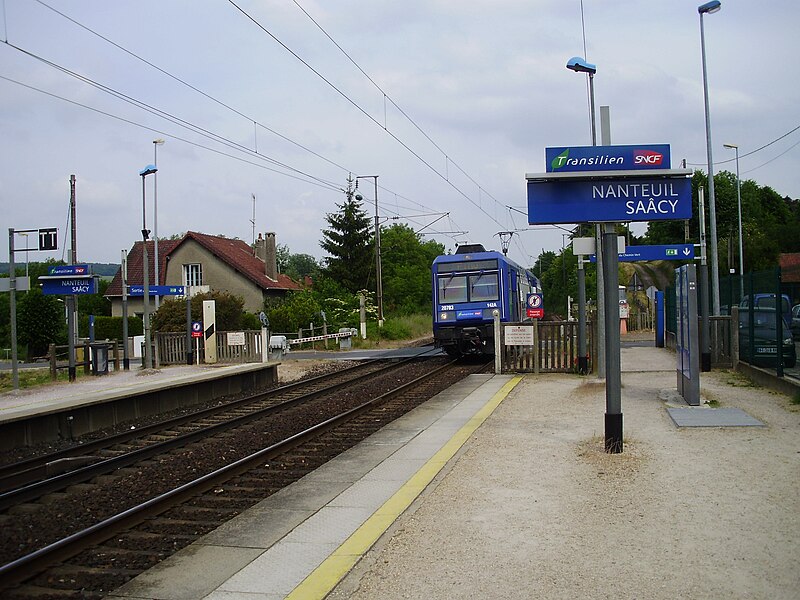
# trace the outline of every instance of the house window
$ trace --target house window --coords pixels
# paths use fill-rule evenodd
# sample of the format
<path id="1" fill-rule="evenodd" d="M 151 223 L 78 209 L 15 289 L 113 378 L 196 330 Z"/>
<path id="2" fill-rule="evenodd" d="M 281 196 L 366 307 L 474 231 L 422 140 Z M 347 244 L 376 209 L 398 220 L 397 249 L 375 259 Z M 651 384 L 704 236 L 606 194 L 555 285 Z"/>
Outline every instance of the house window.
<path id="1" fill-rule="evenodd" d="M 203 285 L 202 272 L 202 264 L 183 264 L 184 285 L 188 287 L 193 287 Z"/>

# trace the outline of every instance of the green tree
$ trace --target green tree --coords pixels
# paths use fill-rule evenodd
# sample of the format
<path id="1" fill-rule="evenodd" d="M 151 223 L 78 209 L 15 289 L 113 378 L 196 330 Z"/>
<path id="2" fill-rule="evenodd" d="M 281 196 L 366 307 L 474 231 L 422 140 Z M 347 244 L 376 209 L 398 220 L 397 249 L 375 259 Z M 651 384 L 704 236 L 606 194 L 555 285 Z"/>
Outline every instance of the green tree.
<path id="1" fill-rule="evenodd" d="M 317 278 L 320 272 L 320 266 L 316 259 L 312 256 L 307 254 L 289 254 L 285 269 L 283 272 L 294 280 L 302 283 L 307 276 L 313 279 Z"/>
<path id="2" fill-rule="evenodd" d="M 110 317 L 112 312 L 110 299 L 105 297 L 106 291 L 110 284 L 110 280 L 101 279 L 98 283 L 98 290 L 96 294 L 79 295 L 77 304 L 79 316 L 86 316 L 90 315 L 99 316 L 106 316 Z"/>
<path id="3" fill-rule="evenodd" d="M 210 292 L 196 295 L 191 298 L 191 317 L 193 321 L 202 321 L 204 300 L 215 300 L 216 331 L 234 331 L 242 329 L 244 310 L 244 299 L 228 292 L 218 291 Z M 186 330 L 186 306 L 185 299 L 171 298 L 164 298 L 161 303 L 159 308 L 152 317 L 152 328 L 154 332 L 177 332 Z"/>
<path id="4" fill-rule="evenodd" d="M 326 215 L 329 228 L 323 230 L 320 246 L 328 255 L 324 260 L 324 273 L 350 292 L 355 293 L 360 289 L 368 286 L 374 256 L 373 241 L 370 229 L 370 220 L 355 193 L 352 177 L 349 177 L 346 193 L 346 200 L 341 204 L 336 204 L 340 211 Z"/>
<path id="5" fill-rule="evenodd" d="M 64 343 L 66 339 L 66 330 L 64 312 L 64 304 L 55 296 L 42 294 L 41 290 L 35 288 L 20 296 L 17 306 L 17 316 L 18 324 L 17 333 L 19 342 L 27 345 L 29 359 L 35 357 L 46 355 L 50 343 Z"/>
<path id="6" fill-rule="evenodd" d="M 382 270 L 384 308 L 386 313 L 403 314 L 410 314 L 430 311 L 432 302 L 431 275 L 431 265 L 436 256 L 444 254 L 444 246 L 434 241 L 422 241 L 422 237 L 407 225 L 395 224 L 381 232 Z"/>
<path id="7" fill-rule="evenodd" d="M 279 306 L 271 306 L 267 312 L 271 331 L 286 333 L 295 332 L 302 327 L 308 327 L 309 323 L 322 324 L 322 317 L 320 313 L 321 308 L 310 289 L 289 293 L 287 297 Z"/>

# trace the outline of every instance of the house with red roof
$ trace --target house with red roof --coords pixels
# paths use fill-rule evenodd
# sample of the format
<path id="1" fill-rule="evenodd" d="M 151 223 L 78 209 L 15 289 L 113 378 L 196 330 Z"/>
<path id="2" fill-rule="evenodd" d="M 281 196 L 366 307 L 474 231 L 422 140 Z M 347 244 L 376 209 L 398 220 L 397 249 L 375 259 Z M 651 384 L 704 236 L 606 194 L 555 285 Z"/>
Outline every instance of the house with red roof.
<path id="1" fill-rule="evenodd" d="M 211 291 L 225 291 L 243 298 L 245 311 L 257 313 L 262 310 L 264 300 L 268 297 L 284 297 L 288 292 L 302 289 L 302 285 L 285 275 L 278 273 L 275 234 L 270 232 L 259 236 L 254 249 L 244 241 L 190 231 L 178 240 L 159 240 L 159 281 L 155 282 L 155 249 L 153 241 L 147 241 L 148 266 L 150 285 L 187 286 L 191 295 Z M 127 285 L 143 286 L 143 242 L 139 241 L 134 244 L 127 257 Z M 114 277 L 105 294 L 112 302 L 112 316 L 122 316 L 122 275 L 120 269 Z M 143 298 L 128 296 L 128 313 L 141 316 L 143 312 Z"/>

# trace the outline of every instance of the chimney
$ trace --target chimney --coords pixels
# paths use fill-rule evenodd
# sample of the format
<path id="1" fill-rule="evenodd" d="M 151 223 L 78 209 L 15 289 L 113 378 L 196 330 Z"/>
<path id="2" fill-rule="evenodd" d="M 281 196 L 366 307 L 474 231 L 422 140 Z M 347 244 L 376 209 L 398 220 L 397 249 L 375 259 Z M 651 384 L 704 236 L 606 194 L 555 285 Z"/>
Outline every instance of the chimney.
<path id="1" fill-rule="evenodd" d="M 272 280 L 277 281 L 278 270 L 277 269 L 277 256 L 275 235 L 274 231 L 265 233 L 264 248 L 265 275 Z"/>
<path id="2" fill-rule="evenodd" d="M 261 233 L 259 233 L 258 238 L 255 243 L 254 252 L 256 257 L 260 259 L 261 261 L 265 261 L 266 252 L 265 241 Z"/>

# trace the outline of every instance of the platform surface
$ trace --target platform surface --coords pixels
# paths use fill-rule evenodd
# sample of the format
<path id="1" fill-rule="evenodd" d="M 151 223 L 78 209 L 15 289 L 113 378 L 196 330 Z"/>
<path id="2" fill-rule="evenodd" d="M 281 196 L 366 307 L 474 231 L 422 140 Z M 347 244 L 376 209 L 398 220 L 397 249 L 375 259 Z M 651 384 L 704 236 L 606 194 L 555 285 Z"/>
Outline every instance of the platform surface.
<path id="1" fill-rule="evenodd" d="M 602 381 L 572 375 L 475 376 L 448 390 L 328 464 L 253 508 L 112 593 L 109 598 L 176 600 L 374 599 L 529 598 L 797 598 L 800 576 L 794 561 L 800 550 L 800 482 L 797 459 L 800 411 L 784 396 L 752 386 L 731 372 L 703 374 L 702 399 L 742 410 L 765 425 L 761 427 L 676 428 L 660 392 L 675 387 L 675 353 L 650 347 L 635 347 L 622 350 L 622 402 L 625 442 L 623 454 L 609 455 L 602 451 L 605 393 Z"/>

